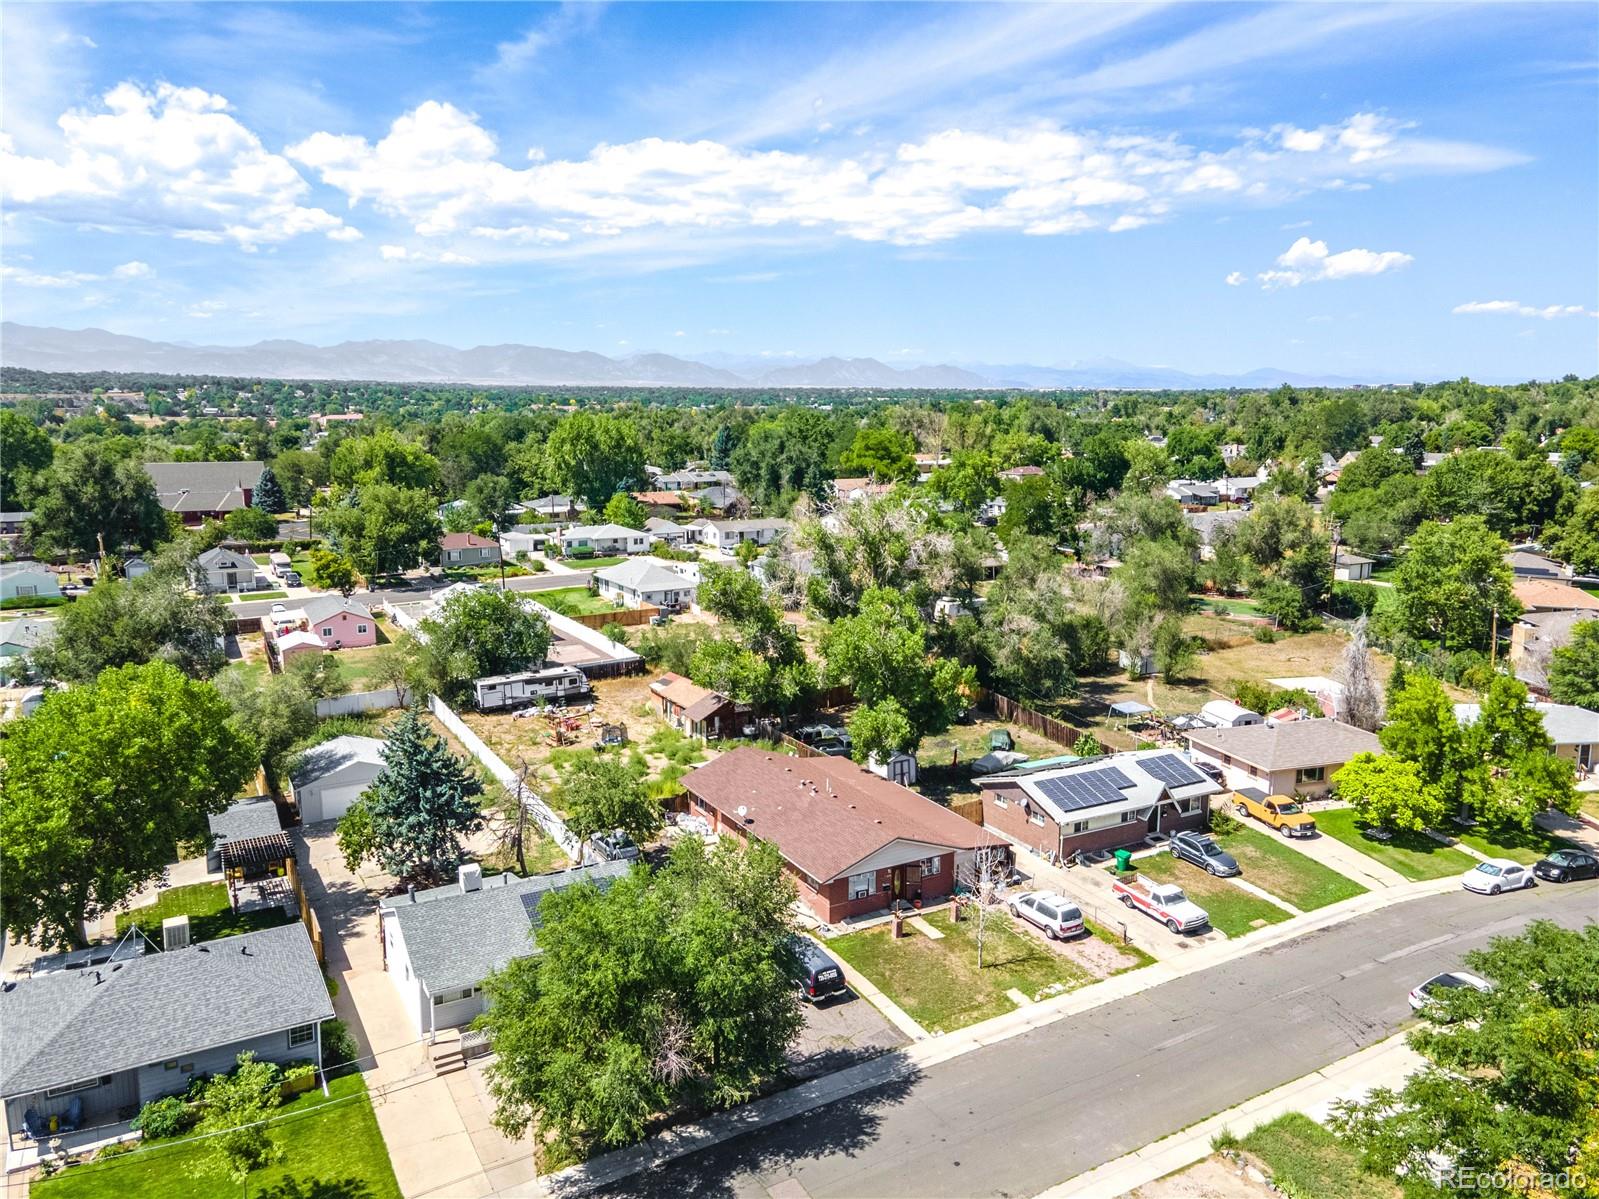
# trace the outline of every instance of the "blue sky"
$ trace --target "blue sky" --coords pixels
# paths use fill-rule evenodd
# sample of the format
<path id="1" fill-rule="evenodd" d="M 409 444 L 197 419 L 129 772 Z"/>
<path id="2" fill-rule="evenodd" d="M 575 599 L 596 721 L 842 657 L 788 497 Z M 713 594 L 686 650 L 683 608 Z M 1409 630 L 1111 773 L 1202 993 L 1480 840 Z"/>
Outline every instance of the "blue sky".
<path id="1" fill-rule="evenodd" d="M 8 5 L 4 8 L 3 303 L 7 319 L 195 342 L 424 337 L 456 345 L 514 341 L 615 354 L 870 355 L 892 362 L 1061 363 L 1107 357 L 1200 371 L 1287 369 L 1407 378 L 1522 378 L 1599 370 L 1599 24 L 1591 4 L 643 5 Z"/>

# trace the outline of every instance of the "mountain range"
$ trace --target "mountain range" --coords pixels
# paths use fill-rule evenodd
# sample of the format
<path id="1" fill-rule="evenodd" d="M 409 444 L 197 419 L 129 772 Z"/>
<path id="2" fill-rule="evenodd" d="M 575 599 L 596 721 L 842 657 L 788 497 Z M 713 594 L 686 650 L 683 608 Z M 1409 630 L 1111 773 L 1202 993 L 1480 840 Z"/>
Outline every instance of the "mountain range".
<path id="1" fill-rule="evenodd" d="M 873 358 L 765 358 L 712 353 L 695 357 L 650 353 L 619 357 L 510 343 L 461 349 L 426 340 L 353 340 L 325 347 L 279 338 L 241 347 L 160 342 L 95 329 L 69 330 L 6 322 L 0 326 L 0 363 L 11 367 L 60 372 L 101 371 L 321 380 L 557 386 L 668 386 L 728 388 L 1046 388 L 1178 389 L 1295 386 L 1343 386 L 1380 381 L 1305 374 L 1268 368 L 1237 375 L 1195 375 L 1168 367 L 1144 367 L 1111 358 L 1054 366 L 970 363 L 894 367 Z"/>

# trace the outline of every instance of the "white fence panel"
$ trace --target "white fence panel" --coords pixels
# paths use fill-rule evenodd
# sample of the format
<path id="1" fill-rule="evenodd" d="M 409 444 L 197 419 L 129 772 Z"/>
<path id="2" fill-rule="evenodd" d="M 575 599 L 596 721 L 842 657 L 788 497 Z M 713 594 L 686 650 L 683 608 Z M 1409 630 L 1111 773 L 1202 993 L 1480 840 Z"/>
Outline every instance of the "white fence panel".
<path id="1" fill-rule="evenodd" d="M 351 693 L 341 696 L 319 699 L 316 704 L 316 713 L 319 718 L 384 710 L 401 706 L 399 692 L 392 687 L 377 690 Z"/>

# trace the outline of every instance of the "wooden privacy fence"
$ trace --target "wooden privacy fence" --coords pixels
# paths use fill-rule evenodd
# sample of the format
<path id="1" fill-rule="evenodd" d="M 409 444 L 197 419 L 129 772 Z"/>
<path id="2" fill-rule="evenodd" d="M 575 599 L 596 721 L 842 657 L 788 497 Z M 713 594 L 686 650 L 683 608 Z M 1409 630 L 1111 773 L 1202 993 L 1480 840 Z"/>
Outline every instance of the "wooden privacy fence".
<path id="1" fill-rule="evenodd" d="M 1033 710 L 1002 694 L 985 690 L 979 700 L 979 706 L 986 707 L 1001 720 L 1021 725 L 1067 748 L 1071 748 L 1085 731 L 1066 722 Z"/>
<path id="2" fill-rule="evenodd" d="M 803 758 L 825 756 L 818 750 L 783 732 L 780 736 L 780 743 L 788 749 L 792 750 L 795 756 Z"/>
<path id="3" fill-rule="evenodd" d="M 325 964 L 325 955 L 323 938 L 319 920 L 316 913 L 309 903 L 303 887 L 296 858 L 290 857 L 285 860 L 287 875 L 295 895 L 301 921 L 305 924 L 317 961 L 321 964 Z"/>
<path id="4" fill-rule="evenodd" d="M 647 605 L 639 608 L 627 609 L 619 609 L 612 612 L 592 613 L 571 616 L 570 618 L 590 628 L 601 629 L 609 624 L 630 627 L 646 624 L 661 611 L 657 606 Z"/>

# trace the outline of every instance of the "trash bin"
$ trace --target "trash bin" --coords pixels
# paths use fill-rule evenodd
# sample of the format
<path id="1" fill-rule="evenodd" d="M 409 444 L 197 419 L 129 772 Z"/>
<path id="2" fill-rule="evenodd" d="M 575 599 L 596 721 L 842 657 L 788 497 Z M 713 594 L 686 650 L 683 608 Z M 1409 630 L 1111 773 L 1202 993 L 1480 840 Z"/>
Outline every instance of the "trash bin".
<path id="1" fill-rule="evenodd" d="M 1132 857 L 1132 851 L 1125 849 L 1118 849 L 1114 852 L 1114 856 L 1118 873 L 1126 873 L 1131 869 Z"/>

